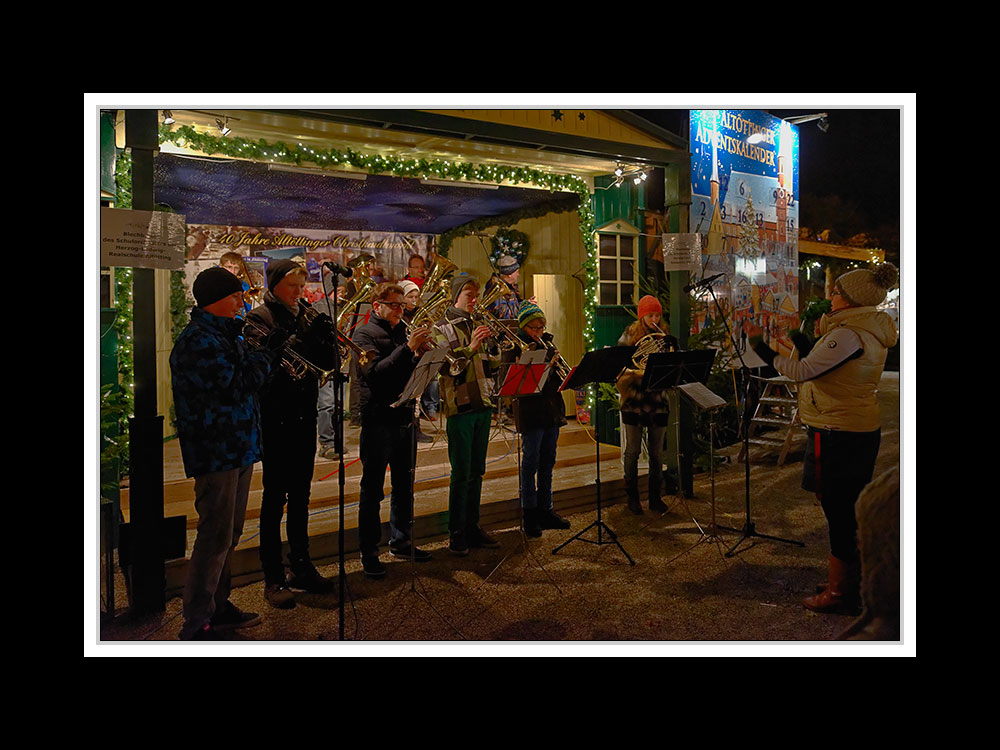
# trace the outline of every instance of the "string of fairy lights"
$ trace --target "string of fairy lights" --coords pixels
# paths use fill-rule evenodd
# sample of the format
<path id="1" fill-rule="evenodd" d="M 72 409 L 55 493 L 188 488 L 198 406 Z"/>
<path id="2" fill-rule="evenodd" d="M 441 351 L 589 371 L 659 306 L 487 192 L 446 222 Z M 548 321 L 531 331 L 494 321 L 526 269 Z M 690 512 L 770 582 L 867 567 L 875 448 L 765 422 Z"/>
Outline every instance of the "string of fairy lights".
<path id="1" fill-rule="evenodd" d="M 418 158 L 363 153 L 350 148 L 316 148 L 300 143 L 269 142 L 198 131 L 194 127 L 166 122 L 159 126 L 159 142 L 193 150 L 212 156 L 218 155 L 266 162 L 299 165 L 306 164 L 339 169 L 350 167 L 375 175 L 382 174 L 413 178 L 479 182 L 540 187 L 554 192 L 571 191 L 579 197 L 578 214 L 585 259 L 582 271 L 585 282 L 583 335 L 585 350 L 593 349 L 598 265 L 594 232 L 595 215 L 587 182 L 576 175 L 556 174 L 533 168 L 501 164 L 482 164 L 453 160 Z M 116 315 L 114 327 L 118 335 L 119 379 L 131 414 L 133 399 L 132 298 L 132 269 L 123 267 L 115 270 Z M 127 153 L 121 153 L 116 161 L 116 207 L 131 208 L 131 161 Z M 449 240 L 463 234 L 463 227 L 449 232 Z M 594 393 L 588 388 L 587 405 L 593 407 Z M 470 234 L 479 228 L 470 226 L 465 233 Z"/>

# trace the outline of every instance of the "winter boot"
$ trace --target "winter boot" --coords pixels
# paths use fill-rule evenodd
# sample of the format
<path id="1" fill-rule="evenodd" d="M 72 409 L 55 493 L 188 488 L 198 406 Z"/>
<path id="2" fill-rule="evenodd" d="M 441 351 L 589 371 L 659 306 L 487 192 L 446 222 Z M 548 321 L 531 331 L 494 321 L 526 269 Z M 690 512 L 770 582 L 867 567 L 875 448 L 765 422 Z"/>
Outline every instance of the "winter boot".
<path id="1" fill-rule="evenodd" d="M 667 512 L 667 505 L 661 500 L 661 482 L 659 477 L 655 477 L 650 473 L 648 489 L 648 504 L 650 511 L 661 514 Z"/>
<path id="2" fill-rule="evenodd" d="M 541 537 L 542 533 L 542 529 L 539 525 L 538 518 L 538 510 L 535 508 L 523 508 L 523 517 L 524 529 L 526 536 L 533 538 Z"/>
<path id="3" fill-rule="evenodd" d="M 841 560 L 831 554 L 829 558 L 829 582 L 824 591 L 803 600 L 802 605 L 809 609 L 820 613 L 859 615 L 862 609 L 860 590 L 860 566 L 858 562 L 851 563 Z"/>
<path id="4" fill-rule="evenodd" d="M 642 515 L 643 511 L 640 502 L 638 489 L 636 481 L 626 478 L 625 485 L 627 500 L 627 506 L 629 511 L 636 515 Z"/>

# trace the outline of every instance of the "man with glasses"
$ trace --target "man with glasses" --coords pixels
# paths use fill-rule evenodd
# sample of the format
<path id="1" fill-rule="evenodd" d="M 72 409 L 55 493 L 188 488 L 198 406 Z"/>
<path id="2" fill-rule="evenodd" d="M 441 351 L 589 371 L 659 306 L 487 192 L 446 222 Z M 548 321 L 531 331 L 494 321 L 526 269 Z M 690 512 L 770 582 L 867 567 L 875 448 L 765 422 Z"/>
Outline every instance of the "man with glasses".
<path id="1" fill-rule="evenodd" d="M 359 450 L 363 468 L 358 520 L 359 545 L 364 573 L 369 578 L 378 579 L 386 576 L 386 569 L 379 559 L 378 547 L 381 540 L 380 505 L 384 497 L 383 487 L 388 467 L 391 479 L 389 552 L 394 556 L 422 562 L 430 559 L 430 553 L 412 546 L 410 531 L 412 516 L 412 472 L 415 468 L 416 443 L 413 402 L 395 406 L 414 370 L 430 334 L 429 327 L 412 328 L 408 333 L 403 321 L 405 291 L 395 283 L 383 283 L 377 288 L 373 302 L 373 312 L 368 322 L 355 331 L 353 339 L 363 350 L 376 352 L 376 357 L 360 368 L 359 389 L 361 426 Z"/>
<path id="2" fill-rule="evenodd" d="M 426 263 L 423 257 L 417 254 L 412 254 L 408 261 L 408 271 L 404 280 L 413 282 L 418 288 L 422 288 L 425 281 L 426 271 Z"/>

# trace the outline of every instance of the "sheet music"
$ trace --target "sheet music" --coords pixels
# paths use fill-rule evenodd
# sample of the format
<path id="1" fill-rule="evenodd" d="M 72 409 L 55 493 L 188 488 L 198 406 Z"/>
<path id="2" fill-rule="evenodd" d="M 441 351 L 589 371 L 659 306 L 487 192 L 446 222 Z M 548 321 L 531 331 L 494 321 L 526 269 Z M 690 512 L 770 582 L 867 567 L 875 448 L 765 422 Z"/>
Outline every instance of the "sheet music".
<path id="1" fill-rule="evenodd" d="M 677 386 L 700 410 L 705 411 L 716 409 L 725 406 L 727 402 L 700 382 L 692 382 Z"/>

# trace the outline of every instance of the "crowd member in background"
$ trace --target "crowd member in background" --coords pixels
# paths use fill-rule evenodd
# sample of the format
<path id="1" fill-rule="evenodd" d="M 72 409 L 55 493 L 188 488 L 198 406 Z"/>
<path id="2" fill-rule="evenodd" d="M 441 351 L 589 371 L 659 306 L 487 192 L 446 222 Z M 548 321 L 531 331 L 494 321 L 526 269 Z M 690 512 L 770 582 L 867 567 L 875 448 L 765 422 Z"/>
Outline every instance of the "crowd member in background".
<path id="1" fill-rule="evenodd" d="M 619 378 L 617 384 L 620 395 L 620 412 L 623 425 L 623 465 L 628 508 L 633 514 L 642 515 L 638 484 L 638 461 L 642 446 L 643 434 L 645 430 L 647 454 L 649 462 L 648 479 L 648 504 L 651 511 L 662 513 L 668 509 L 661 497 L 662 487 L 662 451 L 665 433 L 669 420 L 669 407 L 667 392 L 662 390 L 644 391 L 641 386 L 644 372 L 628 368 Z M 667 332 L 661 322 L 662 306 L 658 299 L 649 294 L 639 300 L 637 307 L 637 320 L 627 327 L 618 341 L 619 345 L 634 346 L 647 335 Z M 670 336 L 666 347 L 678 348 L 676 339 Z"/>
<path id="2" fill-rule="evenodd" d="M 520 266 L 516 259 L 510 256 L 503 256 L 497 261 L 496 272 L 488 281 L 483 294 L 487 295 L 496 285 L 498 280 L 503 281 L 511 290 L 513 294 L 501 298 L 489 306 L 488 311 L 495 317 L 501 320 L 515 320 L 518 316 L 522 299 L 518 288 L 519 270 Z"/>
<path id="3" fill-rule="evenodd" d="M 244 267 L 242 256 L 238 253 L 234 251 L 228 251 L 221 256 L 220 261 L 220 266 L 231 273 L 238 278 L 241 282 L 244 295 L 238 317 L 243 318 L 252 308 L 252 304 L 246 292 L 249 292 L 251 288 Z"/>
<path id="4" fill-rule="evenodd" d="M 446 425 L 451 473 L 449 495 L 449 550 L 456 555 L 468 555 L 470 547 L 498 547 L 499 543 L 479 526 L 482 483 L 486 468 L 486 460 L 493 409 L 493 368 L 500 366 L 500 350 L 490 338 L 490 328 L 484 325 L 476 326 L 471 315 L 479 296 L 480 284 L 475 277 L 463 272 L 455 276 L 451 283 L 452 305 L 433 328 L 436 345 L 447 348 L 454 356 L 468 359 L 468 366 L 455 377 L 443 369 L 439 375 L 441 410 L 447 419 Z"/>
<path id="5" fill-rule="evenodd" d="M 404 291 L 398 285 L 386 283 L 380 285 L 373 301 L 373 313 L 368 323 L 356 329 L 354 340 L 364 351 L 376 351 L 375 359 L 360 368 L 360 410 L 361 416 L 360 453 L 363 469 L 358 515 L 358 535 L 363 571 L 368 578 L 383 578 L 387 571 L 379 559 L 378 547 L 381 539 L 380 504 L 384 497 L 383 489 L 387 466 L 390 471 L 391 482 L 389 551 L 393 556 L 407 558 L 412 554 L 415 561 L 429 561 L 431 554 L 412 546 L 411 536 L 413 471 L 416 454 L 414 408 L 413 402 L 395 406 L 415 369 L 422 347 L 430 335 L 429 327 L 408 328 L 402 323 Z"/>
<path id="6" fill-rule="evenodd" d="M 196 305 L 191 312 L 191 319 L 174 344 L 169 360 L 176 417 L 176 428 L 186 475 L 194 478 L 195 506 L 199 518 L 196 537 L 189 561 L 183 599 L 184 622 L 179 636 L 183 640 L 213 640 L 219 631 L 259 625 L 260 615 L 240 611 L 229 599 L 231 587 L 230 558 L 242 534 L 253 466 L 261 454 L 260 431 L 256 395 L 270 369 L 274 349 L 285 341 L 281 334 L 271 338 L 267 348 L 250 352 L 242 340 L 243 321 L 236 318 L 243 306 L 243 286 L 237 277 L 221 267 L 210 267 L 199 274 L 192 287 Z"/>
<path id="7" fill-rule="evenodd" d="M 296 379 L 283 367 L 275 367 L 260 394 L 261 420 L 263 444 L 263 487 L 260 516 L 260 555 L 265 577 L 265 597 L 271 606 L 288 609 L 295 605 L 293 590 L 315 593 L 327 593 L 333 590 L 334 582 L 322 576 L 312 564 L 309 553 L 308 512 L 317 441 L 318 376 L 310 370 L 302 379 Z M 305 337 L 309 329 L 307 310 L 310 306 L 302 300 L 307 277 L 305 268 L 291 260 L 271 260 L 267 268 L 268 291 L 264 294 L 264 303 L 253 310 L 248 318 L 266 331 L 284 330 L 290 336 Z M 287 508 L 286 534 L 290 550 L 288 559 L 291 576 L 286 582 L 280 525 Z"/>
<path id="8" fill-rule="evenodd" d="M 558 389 L 562 382 L 551 368 L 540 394 L 515 398 L 513 407 L 516 429 L 521 435 L 522 450 L 521 471 L 521 502 L 525 533 L 531 537 L 540 537 L 544 529 L 569 529 L 570 522 L 556 514 L 553 508 L 552 481 L 560 427 L 566 424 L 564 399 Z M 551 350 L 550 362 L 559 356 L 552 335 L 546 332 L 546 321 L 543 311 L 535 304 L 524 301 L 518 318 L 519 338 L 524 342 L 521 351 Z"/>
<path id="9" fill-rule="evenodd" d="M 872 479 L 881 440 L 881 426 L 877 392 L 888 350 L 898 342 L 898 332 L 891 317 L 877 309 L 898 280 L 898 269 L 886 262 L 873 269 L 857 269 L 838 276 L 831 294 L 831 312 L 822 316 L 818 326 L 821 335 L 807 356 L 799 360 L 778 355 L 757 335 L 749 340 L 755 352 L 781 374 L 801 384 L 798 394 L 799 415 L 809 434 L 803 469 L 803 489 L 816 493 L 828 522 L 830 543 L 829 578 L 823 591 L 802 601 L 811 610 L 827 613 L 858 614 L 862 606 L 860 590 L 861 577 L 855 505 L 862 490 Z"/>
<path id="10" fill-rule="evenodd" d="M 409 257 L 407 274 L 404 278 L 405 281 L 413 282 L 418 288 L 422 288 L 426 277 L 426 263 L 423 257 L 418 254 L 414 254 Z"/>

